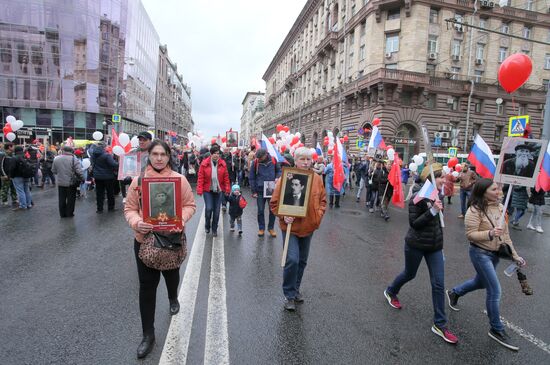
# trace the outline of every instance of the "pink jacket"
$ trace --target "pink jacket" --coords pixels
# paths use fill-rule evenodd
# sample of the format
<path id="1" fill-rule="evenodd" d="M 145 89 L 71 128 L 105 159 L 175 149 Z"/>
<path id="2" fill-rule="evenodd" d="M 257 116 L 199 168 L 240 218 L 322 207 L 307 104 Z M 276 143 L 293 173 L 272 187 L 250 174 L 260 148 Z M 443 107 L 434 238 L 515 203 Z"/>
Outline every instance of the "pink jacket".
<path id="1" fill-rule="evenodd" d="M 196 206 L 193 193 L 190 185 L 185 177 L 176 172 L 172 171 L 170 167 L 167 167 L 159 173 L 154 170 L 151 166 L 147 166 L 144 177 L 180 177 L 182 181 L 181 187 L 182 209 L 182 215 L 185 231 L 185 223 L 190 220 L 196 210 Z M 143 220 L 139 202 L 140 196 L 138 189 L 138 179 L 136 176 L 133 180 L 128 190 L 124 211 L 124 215 L 130 226 L 135 232 L 135 237 L 138 242 L 143 242 L 144 235 L 137 231 L 137 226 L 139 222 Z"/>

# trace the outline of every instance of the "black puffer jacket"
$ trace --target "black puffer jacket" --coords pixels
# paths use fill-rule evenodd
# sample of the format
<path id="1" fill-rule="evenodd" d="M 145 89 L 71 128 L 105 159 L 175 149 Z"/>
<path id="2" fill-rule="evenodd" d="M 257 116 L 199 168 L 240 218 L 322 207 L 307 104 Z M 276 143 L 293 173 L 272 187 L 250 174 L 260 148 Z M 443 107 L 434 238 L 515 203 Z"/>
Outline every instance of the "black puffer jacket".
<path id="1" fill-rule="evenodd" d="M 541 205 L 541 206 L 545 205 L 545 194 L 544 190 L 536 191 L 534 187 L 530 189 L 531 195 L 528 202 L 534 205 Z"/>
<path id="2" fill-rule="evenodd" d="M 415 205 L 411 197 L 409 204 L 409 225 L 410 227 L 405 238 L 405 242 L 411 247 L 419 250 L 431 252 L 443 249 L 443 232 L 438 215 L 433 215 L 430 210 L 432 204 L 429 199 L 423 199 Z M 413 189 L 414 196 L 420 189 L 422 185 L 416 184 Z"/>
<path id="3" fill-rule="evenodd" d="M 115 172 L 118 168 L 118 163 L 112 158 L 114 157 L 106 152 L 102 146 L 97 146 L 93 149 L 91 161 L 92 165 L 93 177 L 97 180 L 112 180 L 116 178 Z"/>

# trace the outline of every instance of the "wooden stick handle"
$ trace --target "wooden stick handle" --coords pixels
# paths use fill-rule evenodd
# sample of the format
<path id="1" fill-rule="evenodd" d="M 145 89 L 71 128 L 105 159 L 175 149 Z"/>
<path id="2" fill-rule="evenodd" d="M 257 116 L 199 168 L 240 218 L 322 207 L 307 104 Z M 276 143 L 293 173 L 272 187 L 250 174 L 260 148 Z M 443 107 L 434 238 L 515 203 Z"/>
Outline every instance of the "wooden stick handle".
<path id="1" fill-rule="evenodd" d="M 287 225 L 287 227 L 285 239 L 283 252 L 281 262 L 281 267 L 283 268 L 285 267 L 288 251 L 289 240 L 291 233 L 292 223 L 291 223 Z"/>
<path id="2" fill-rule="evenodd" d="M 507 194 L 504 205 L 503 212 L 499 220 L 498 226 L 499 228 L 503 228 L 504 226 L 505 217 L 507 212 L 507 210 L 509 203 L 512 191 L 512 190 L 514 186 L 510 184 L 508 189 Z"/>

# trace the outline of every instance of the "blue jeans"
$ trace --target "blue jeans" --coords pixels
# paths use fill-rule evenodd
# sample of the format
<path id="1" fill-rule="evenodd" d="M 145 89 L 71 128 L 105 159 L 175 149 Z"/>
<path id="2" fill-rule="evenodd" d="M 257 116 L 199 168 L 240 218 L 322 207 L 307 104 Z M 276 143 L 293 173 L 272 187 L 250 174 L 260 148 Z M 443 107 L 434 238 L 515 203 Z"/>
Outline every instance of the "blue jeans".
<path id="1" fill-rule="evenodd" d="M 266 201 L 268 203 L 269 218 L 268 225 L 268 229 L 270 230 L 274 228 L 275 218 L 276 218 L 269 207 L 269 204 L 270 198 L 265 198 L 264 199 L 263 194 L 258 194 L 257 201 L 257 205 L 258 211 L 257 215 L 258 225 L 260 230 L 265 230 L 265 217 L 264 213 Z"/>
<path id="2" fill-rule="evenodd" d="M 500 313 L 499 309 L 501 293 L 501 288 L 496 271 L 496 267 L 500 259 L 494 254 L 471 245 L 469 251 L 470 259 L 476 271 L 476 276 L 452 289 L 457 295 L 462 296 L 472 291 L 485 288 L 487 289 L 486 302 L 486 306 L 491 328 L 497 331 L 502 331 L 504 327 L 500 319 Z"/>
<path id="3" fill-rule="evenodd" d="M 213 233 L 217 231 L 219 219 L 221 203 L 224 198 L 224 192 L 218 192 L 216 193 L 212 192 L 204 192 L 203 196 L 205 203 L 205 229 L 208 230 L 212 229 Z"/>
<path id="4" fill-rule="evenodd" d="M 525 213 L 525 209 L 517 208 L 515 208 L 514 217 L 512 222 L 519 223 L 519 221 L 523 216 Z"/>
<path id="5" fill-rule="evenodd" d="M 471 194 L 471 190 L 465 190 L 461 188 L 460 190 L 461 210 L 461 214 L 464 215 L 466 214 L 467 208 L 467 204 Z"/>
<path id="6" fill-rule="evenodd" d="M 402 286 L 415 277 L 419 266 L 423 258 L 425 259 L 429 272 L 432 291 L 432 301 L 434 312 L 434 324 L 439 327 L 445 327 L 447 323 L 447 319 L 445 311 L 444 276 L 444 260 L 443 251 L 439 250 L 434 252 L 427 252 L 413 248 L 406 244 L 404 248 L 405 260 L 405 268 L 403 272 L 398 275 L 387 289 L 388 293 L 394 295 L 398 294 Z"/>
<path id="7" fill-rule="evenodd" d="M 14 177 L 12 180 L 18 197 L 19 203 L 19 208 L 29 208 L 32 204 L 32 199 L 30 189 L 31 179 L 27 178 L 19 177 Z"/>
<path id="8" fill-rule="evenodd" d="M 283 292 L 286 299 L 294 299 L 298 293 L 309 254 L 310 245 L 313 233 L 306 237 L 300 237 L 290 234 L 287 257 L 283 273 Z M 282 235 L 283 245 L 285 240 L 286 234 L 284 230 Z"/>

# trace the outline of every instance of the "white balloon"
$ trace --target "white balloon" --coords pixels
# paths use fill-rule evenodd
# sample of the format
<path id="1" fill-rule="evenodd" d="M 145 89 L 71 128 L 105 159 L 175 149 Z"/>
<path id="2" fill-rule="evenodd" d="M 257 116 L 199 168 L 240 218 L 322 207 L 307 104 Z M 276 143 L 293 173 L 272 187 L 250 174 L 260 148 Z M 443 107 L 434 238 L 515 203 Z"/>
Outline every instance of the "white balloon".
<path id="1" fill-rule="evenodd" d="M 221 146 L 222 150 L 223 149 L 227 148 L 227 145 L 224 141 Z"/>
<path id="2" fill-rule="evenodd" d="M 14 116 L 10 115 L 6 117 L 6 122 L 10 124 L 16 121 L 16 118 Z"/>
<path id="3" fill-rule="evenodd" d="M 15 133 L 11 132 L 9 132 L 6 136 L 6 137 L 10 142 L 14 141 L 16 137 Z"/>
<path id="4" fill-rule="evenodd" d="M 90 167 L 91 163 L 89 158 L 86 158 L 82 160 L 82 165 L 83 169 L 88 169 Z"/>
<path id="5" fill-rule="evenodd" d="M 125 152 L 123 147 L 122 147 L 118 145 L 114 147 L 113 147 L 112 151 L 114 151 L 112 152 L 118 156 L 123 156 Z"/>
<path id="6" fill-rule="evenodd" d="M 130 137 L 125 133 L 120 133 L 119 136 L 119 143 L 124 147 L 130 143 Z"/>
<path id="7" fill-rule="evenodd" d="M 448 166 L 443 166 L 443 170 L 445 174 L 449 174 L 451 170 L 450 169 Z"/>
<path id="8" fill-rule="evenodd" d="M 459 174 L 457 171 L 453 171 L 452 174 L 452 176 L 456 178 L 457 176 L 458 178 Z"/>
<path id="9" fill-rule="evenodd" d="M 409 170 L 413 172 L 415 172 L 419 169 L 418 168 L 417 164 L 413 162 L 414 163 L 410 163 L 409 166 Z"/>
<path id="10" fill-rule="evenodd" d="M 14 132 L 18 130 L 23 127 L 24 124 L 23 121 L 19 120 L 17 120 L 10 123 L 10 124 Z"/>
<path id="11" fill-rule="evenodd" d="M 296 132 L 295 135 L 296 137 L 297 135 L 300 139 L 301 136 L 301 133 L 300 132 Z"/>
<path id="12" fill-rule="evenodd" d="M 103 133 L 99 131 L 95 131 L 92 135 L 93 139 L 97 141 L 99 141 L 103 139 Z"/>
<path id="13" fill-rule="evenodd" d="M 419 166 L 422 165 L 424 161 L 423 157 L 419 156 L 416 156 L 416 158 L 414 158 L 414 162 Z"/>
<path id="14" fill-rule="evenodd" d="M 389 149 L 388 151 L 387 149 L 387 155 L 389 160 L 394 160 L 395 156 L 395 151 L 393 149 Z"/>
<path id="15" fill-rule="evenodd" d="M 133 136 L 130 141 L 131 145 L 131 147 L 136 148 L 139 146 L 139 138 L 137 136 Z"/>
<path id="16" fill-rule="evenodd" d="M 285 132 L 284 131 L 280 131 L 279 133 L 279 137 L 282 138 L 284 138 L 285 134 Z"/>

